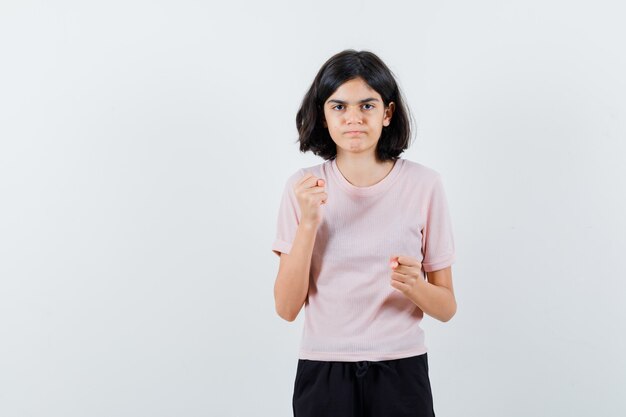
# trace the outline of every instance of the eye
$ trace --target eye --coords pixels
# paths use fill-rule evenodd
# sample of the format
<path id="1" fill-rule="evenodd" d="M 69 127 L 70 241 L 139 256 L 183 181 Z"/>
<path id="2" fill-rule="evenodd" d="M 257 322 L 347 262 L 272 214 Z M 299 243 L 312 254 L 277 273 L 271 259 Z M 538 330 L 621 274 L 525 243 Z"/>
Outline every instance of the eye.
<path id="1" fill-rule="evenodd" d="M 362 106 L 368 106 L 370 107 L 365 109 L 368 110 L 375 108 L 374 107 L 372 104 L 367 103 Z M 336 109 L 339 107 L 343 107 L 343 105 L 339 104 L 332 107 L 332 109 L 333 109 L 342 110 L 340 109 Z"/>

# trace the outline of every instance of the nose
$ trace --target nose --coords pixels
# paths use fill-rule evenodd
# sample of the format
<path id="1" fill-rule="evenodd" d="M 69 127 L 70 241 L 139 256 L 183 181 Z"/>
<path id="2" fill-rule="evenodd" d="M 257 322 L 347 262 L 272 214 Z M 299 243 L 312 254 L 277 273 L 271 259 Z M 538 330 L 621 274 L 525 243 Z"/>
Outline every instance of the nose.
<path id="1" fill-rule="evenodd" d="M 360 112 L 360 109 L 356 109 L 352 108 L 354 109 L 348 109 L 346 112 L 346 122 L 349 124 L 355 124 L 353 123 L 361 124 L 362 122 L 362 116 Z"/>

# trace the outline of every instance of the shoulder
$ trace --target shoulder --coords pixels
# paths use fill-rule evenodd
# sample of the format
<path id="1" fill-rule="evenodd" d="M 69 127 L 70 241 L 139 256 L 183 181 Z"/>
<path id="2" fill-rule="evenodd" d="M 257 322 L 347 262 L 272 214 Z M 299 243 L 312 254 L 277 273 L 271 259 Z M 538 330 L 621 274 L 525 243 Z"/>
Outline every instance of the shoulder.
<path id="1" fill-rule="evenodd" d="M 421 185 L 426 186 L 431 186 L 441 180 L 442 176 L 440 172 L 430 167 L 418 162 L 403 158 L 404 162 L 404 167 L 405 177 L 411 180 L 416 182 Z"/>
<path id="2" fill-rule="evenodd" d="M 302 167 L 297 169 L 289 174 L 284 182 L 284 186 L 285 190 L 292 190 L 298 181 L 310 173 L 314 175 L 319 178 L 327 179 L 327 173 L 330 168 L 330 161 L 326 161 L 319 164 Z"/>
<path id="3" fill-rule="evenodd" d="M 289 175 L 286 182 L 288 185 L 292 185 L 298 182 L 304 175 L 312 174 L 319 178 L 327 179 L 326 178 L 327 173 L 330 168 L 331 161 L 325 161 L 318 164 L 302 167 L 296 170 Z"/>

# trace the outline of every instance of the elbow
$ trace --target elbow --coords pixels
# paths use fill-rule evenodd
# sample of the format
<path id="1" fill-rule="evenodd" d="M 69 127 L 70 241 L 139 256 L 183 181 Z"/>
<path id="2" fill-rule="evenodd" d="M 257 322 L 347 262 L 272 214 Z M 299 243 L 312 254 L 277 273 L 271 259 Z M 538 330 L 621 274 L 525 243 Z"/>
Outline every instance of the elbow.
<path id="1" fill-rule="evenodd" d="M 278 316 L 284 320 L 289 322 L 293 322 L 296 318 L 298 313 L 294 314 L 288 307 L 285 303 L 279 302 L 275 302 L 275 310 Z"/>
<path id="2" fill-rule="evenodd" d="M 445 323 L 450 321 L 452 319 L 453 315 L 452 316 L 448 316 L 446 317 L 440 318 L 440 321 Z"/>
<path id="3" fill-rule="evenodd" d="M 302 307 L 302 302 L 299 307 L 292 305 L 292 300 L 280 295 L 275 287 L 274 294 L 275 306 L 275 310 L 278 316 L 284 320 L 289 322 L 293 322 L 297 317 Z"/>
<path id="4" fill-rule="evenodd" d="M 455 302 L 451 310 L 452 311 L 449 311 L 447 315 L 439 319 L 443 322 L 448 322 L 455 316 L 457 309 L 456 303 Z"/>
<path id="5" fill-rule="evenodd" d="M 279 317 L 288 322 L 293 322 L 296 318 L 296 316 L 276 307 L 276 311 Z"/>

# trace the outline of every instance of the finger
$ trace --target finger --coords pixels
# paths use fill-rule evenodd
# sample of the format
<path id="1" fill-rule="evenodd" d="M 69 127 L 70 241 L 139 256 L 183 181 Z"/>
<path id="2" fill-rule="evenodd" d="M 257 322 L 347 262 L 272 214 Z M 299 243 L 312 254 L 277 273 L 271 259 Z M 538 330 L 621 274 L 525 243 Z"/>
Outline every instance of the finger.
<path id="1" fill-rule="evenodd" d="M 407 293 L 410 289 L 410 285 L 398 280 L 392 279 L 390 283 L 390 287 L 391 286 L 395 289 L 403 293 Z"/>
<path id="2" fill-rule="evenodd" d="M 302 182 L 302 186 L 306 188 L 311 188 L 316 186 L 318 178 L 313 175 L 312 176 L 306 179 Z"/>
<path id="3" fill-rule="evenodd" d="M 423 273 L 422 273 L 420 268 L 416 267 L 410 267 L 405 265 L 401 265 L 395 268 L 393 268 L 392 267 L 393 273 L 401 274 L 408 277 L 418 278 L 422 278 L 423 280 Z"/>
<path id="4" fill-rule="evenodd" d="M 408 275 L 397 272 L 393 272 L 390 277 L 394 280 L 401 281 L 399 282 L 407 283 L 409 282 L 411 277 Z"/>
<path id="5" fill-rule="evenodd" d="M 328 196 L 327 194 L 323 188 L 316 187 L 314 188 L 310 188 L 303 191 L 303 194 L 309 196 L 313 199 L 319 202 L 326 202 Z"/>
<path id="6" fill-rule="evenodd" d="M 307 188 L 310 188 L 323 187 L 323 185 L 320 185 L 319 182 L 324 180 L 322 180 L 316 176 L 312 176 L 304 180 L 302 185 Z"/>
<path id="7" fill-rule="evenodd" d="M 416 259 L 412 257 L 406 256 L 398 256 L 397 260 L 399 264 L 414 267 L 421 267 L 421 263 Z"/>

